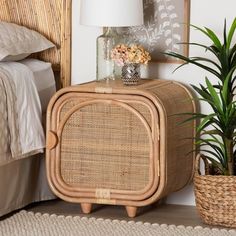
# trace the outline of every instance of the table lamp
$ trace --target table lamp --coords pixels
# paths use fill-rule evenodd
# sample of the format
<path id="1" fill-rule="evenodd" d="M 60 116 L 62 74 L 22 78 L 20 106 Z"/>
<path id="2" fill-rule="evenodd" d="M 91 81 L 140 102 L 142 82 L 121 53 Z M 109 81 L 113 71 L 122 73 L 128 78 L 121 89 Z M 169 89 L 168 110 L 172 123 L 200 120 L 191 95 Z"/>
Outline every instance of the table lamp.
<path id="1" fill-rule="evenodd" d="M 111 50 L 115 45 L 119 43 L 119 35 L 117 32 L 115 27 L 125 27 L 143 25 L 143 0 L 81 0 L 80 23 L 84 25 L 106 27 L 104 33 L 97 38 L 97 63 L 96 80 L 103 80 L 107 81 L 115 79 L 115 74 L 114 72 L 115 68 L 114 63 L 111 58 Z"/>

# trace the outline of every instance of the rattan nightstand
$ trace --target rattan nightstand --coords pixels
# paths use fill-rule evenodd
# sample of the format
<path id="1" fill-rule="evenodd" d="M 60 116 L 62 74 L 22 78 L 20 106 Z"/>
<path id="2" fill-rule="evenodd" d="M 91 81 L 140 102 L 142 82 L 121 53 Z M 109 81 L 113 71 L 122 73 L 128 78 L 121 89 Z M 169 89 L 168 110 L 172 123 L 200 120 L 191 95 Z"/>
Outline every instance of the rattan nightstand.
<path id="1" fill-rule="evenodd" d="M 63 89 L 56 93 L 49 104 L 47 116 L 47 174 L 50 185 L 55 194 L 66 201 L 81 203 L 82 208 L 85 213 L 89 213 L 93 203 L 105 204 L 124 205 L 130 217 L 134 217 L 138 207 L 150 204 L 172 192 L 182 188 L 192 179 L 193 163 L 193 153 L 189 154 L 193 147 L 193 139 L 186 139 L 194 136 L 194 122 L 179 124 L 185 117 L 176 114 L 196 111 L 190 92 L 182 85 L 174 81 L 162 80 L 141 80 L 140 85 L 133 87 L 123 86 L 122 81 L 114 81 L 108 85 L 100 82 L 92 82 Z"/>

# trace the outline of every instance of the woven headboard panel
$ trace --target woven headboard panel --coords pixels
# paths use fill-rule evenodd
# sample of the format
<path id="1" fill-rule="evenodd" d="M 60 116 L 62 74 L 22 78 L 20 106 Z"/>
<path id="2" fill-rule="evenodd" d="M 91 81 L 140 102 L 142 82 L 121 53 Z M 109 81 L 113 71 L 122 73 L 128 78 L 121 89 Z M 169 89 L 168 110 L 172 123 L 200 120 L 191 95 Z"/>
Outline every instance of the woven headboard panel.
<path id="1" fill-rule="evenodd" d="M 54 71 L 60 71 L 60 79 L 61 87 L 64 87 L 70 85 L 71 71 L 71 3 L 72 0 L 0 0 L 0 20 L 10 22 L 16 23 L 27 27 L 37 31 L 44 35 L 56 45 L 57 47 L 36 55 L 38 59 L 51 62 L 53 66 Z"/>

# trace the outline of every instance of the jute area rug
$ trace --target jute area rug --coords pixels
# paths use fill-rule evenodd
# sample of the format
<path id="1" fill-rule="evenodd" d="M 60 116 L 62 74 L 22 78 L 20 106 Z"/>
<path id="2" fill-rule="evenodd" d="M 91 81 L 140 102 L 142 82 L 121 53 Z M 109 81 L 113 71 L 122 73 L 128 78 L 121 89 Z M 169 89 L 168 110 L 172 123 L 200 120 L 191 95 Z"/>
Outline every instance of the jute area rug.
<path id="1" fill-rule="evenodd" d="M 151 235 L 160 236 L 232 236 L 236 235 L 236 230 L 215 229 L 203 228 L 199 226 L 195 227 L 189 227 L 161 224 L 163 225 L 131 221 L 124 221 L 104 219 L 99 218 L 99 219 L 83 217 L 61 216 L 28 212 L 26 211 L 22 211 L 0 222 L 0 235 L 3 236 L 81 236 L 124 236 L 153 236 Z"/>

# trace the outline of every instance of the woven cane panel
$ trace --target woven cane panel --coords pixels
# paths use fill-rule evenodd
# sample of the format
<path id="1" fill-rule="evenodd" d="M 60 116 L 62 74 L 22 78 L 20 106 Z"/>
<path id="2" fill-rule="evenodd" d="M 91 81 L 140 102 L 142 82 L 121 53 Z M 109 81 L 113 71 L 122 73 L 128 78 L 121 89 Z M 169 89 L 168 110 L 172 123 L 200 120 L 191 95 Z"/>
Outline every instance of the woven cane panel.
<path id="1" fill-rule="evenodd" d="M 71 36 L 71 0 L 0 0 L 0 21 L 10 22 L 25 26 L 38 32 L 42 34 L 46 37 L 56 45 L 56 47 L 34 55 L 32 56 L 41 60 L 51 62 L 53 67 L 54 71 L 60 71 L 60 86 L 64 87 L 70 85 L 70 58 L 71 50 L 70 46 Z"/>
<path id="2" fill-rule="evenodd" d="M 81 97 L 77 97 L 76 99 L 67 100 L 67 101 L 62 108 L 59 115 L 59 120 L 61 120 L 69 110 L 80 103 L 87 101 L 88 101 L 88 98 Z M 129 107 L 130 106 L 139 112 L 145 119 L 150 126 L 151 126 L 152 122 L 152 118 L 149 109 L 145 106 L 135 103 L 129 103 Z"/>
<path id="3" fill-rule="evenodd" d="M 22 25 L 37 31 L 44 35 L 51 41 L 58 46 L 60 46 L 61 34 L 61 9 L 62 1 L 54 0 L 19 0 L 0 0 L 1 11 L 0 12 L 0 19 L 4 21 L 8 21 Z M 41 55 L 38 57 L 46 61 L 51 61 L 55 65 L 60 65 L 60 50 L 54 48 L 39 54 Z"/>
<path id="4" fill-rule="evenodd" d="M 83 102 L 88 101 L 88 98 L 82 98 L 84 97 L 80 98 L 78 97 L 74 99 L 67 99 L 65 104 L 63 104 L 63 106 L 59 114 L 59 120 L 60 120 L 64 117 L 67 112 L 75 106 Z"/>
<path id="5" fill-rule="evenodd" d="M 146 129 L 137 116 L 126 109 L 117 105 L 97 103 L 84 107 L 72 114 L 64 128 L 61 141 L 61 173 L 62 177 L 67 184 L 74 186 L 78 186 L 81 188 L 99 188 L 136 191 L 144 189 L 149 182 L 150 154 L 150 145 L 148 135 Z M 141 105 L 137 105 L 144 111 L 149 112 L 146 108 Z"/>
<path id="6" fill-rule="evenodd" d="M 193 122 L 187 122 L 181 123 L 189 117 L 182 114 L 185 113 L 190 113 L 194 112 L 192 100 L 189 95 L 184 88 L 180 86 L 176 86 L 176 84 L 172 83 L 165 87 L 164 89 L 152 88 L 152 93 L 154 93 L 158 98 L 162 98 L 166 113 L 167 113 L 167 128 L 166 132 L 167 138 L 167 156 L 176 156 L 178 161 L 174 161 L 170 158 L 166 159 L 166 164 L 168 168 L 168 171 L 175 173 L 168 176 L 168 180 L 170 181 L 171 185 L 169 185 L 170 191 L 175 190 L 187 183 L 186 176 L 192 176 L 193 160 L 193 140 L 194 126 Z M 182 169 L 185 165 L 184 172 L 176 174 L 176 169 Z M 178 175 L 178 177 L 175 176 Z"/>

